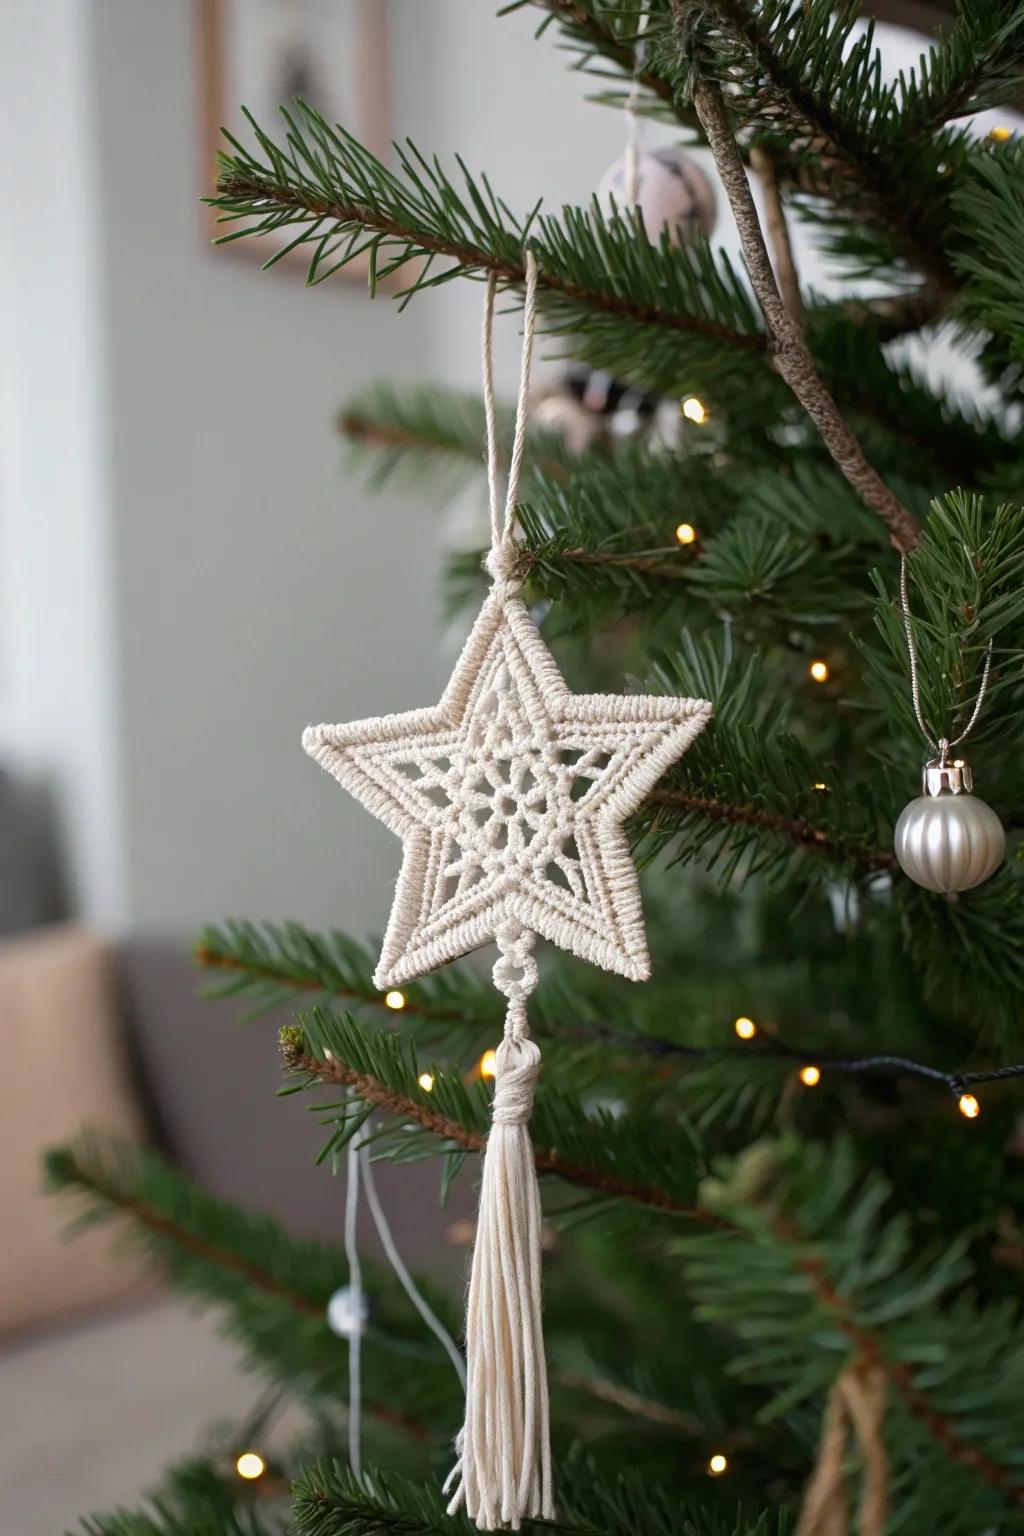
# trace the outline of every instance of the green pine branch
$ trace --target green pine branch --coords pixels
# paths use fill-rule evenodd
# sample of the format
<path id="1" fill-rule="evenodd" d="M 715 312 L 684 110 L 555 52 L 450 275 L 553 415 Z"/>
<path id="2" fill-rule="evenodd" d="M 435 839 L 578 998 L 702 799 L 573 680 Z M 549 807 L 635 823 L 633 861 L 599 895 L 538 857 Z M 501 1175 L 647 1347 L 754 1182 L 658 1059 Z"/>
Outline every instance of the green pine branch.
<path id="1" fill-rule="evenodd" d="M 225 221 L 239 225 L 225 240 L 295 229 L 287 248 L 309 250 L 308 283 L 319 283 L 357 256 L 369 252 L 372 285 L 404 267 L 404 298 L 460 276 L 495 276 L 503 287 L 524 284 L 523 248 L 528 242 L 539 265 L 539 300 L 549 331 L 575 336 L 574 347 L 595 364 L 662 388 L 685 387 L 689 379 L 721 378 L 766 368 L 765 340 L 749 292 L 727 261 L 702 243 L 679 253 L 663 238 L 658 246 L 643 238 L 636 215 L 605 219 L 598 210 L 564 209 L 561 221 L 534 211 L 524 220 L 517 219 L 484 180 L 475 180 L 460 163 L 461 186 L 412 147 L 398 150 L 399 172 L 393 173 L 339 126 L 333 128 L 308 105 L 282 109 L 288 132 L 282 145 L 252 123 L 259 155 L 229 136 L 234 153 L 222 156 L 217 198 L 210 199 Z M 283 247 L 265 265 L 281 259 Z"/>
<path id="2" fill-rule="evenodd" d="M 85 1517 L 76 1528 L 80 1536 L 289 1536 L 289 1484 L 276 1467 L 269 1467 L 258 1483 L 246 1483 L 233 1472 L 233 1456 L 212 1453 L 205 1457 L 192 1457 L 171 1467 L 161 1480 L 160 1486 L 147 1496 L 142 1506 L 131 1510 L 123 1508 Z"/>
<path id="3" fill-rule="evenodd" d="M 205 1511 L 171 1505 L 162 1499 L 145 1508 L 98 1513 L 83 1518 L 78 1528 L 82 1536 L 287 1536 L 289 1524 L 285 1516 L 275 1517 L 250 1505 Z"/>
<path id="4" fill-rule="evenodd" d="M 684 632 L 676 649 L 662 656 L 648 683 L 659 692 L 717 699 L 715 728 L 700 735 L 648 800 L 655 814 L 633 824 L 647 856 L 670 850 L 678 863 L 698 861 L 725 881 L 761 873 L 779 880 L 810 877 L 816 869 L 825 878 L 844 865 L 850 874 L 866 876 L 896 867 L 893 856 L 881 839 L 887 815 L 874 787 L 860 780 L 850 784 L 835 761 L 814 751 L 788 727 L 791 698 L 766 686 L 764 659 L 755 652 L 735 660 L 715 637 L 692 637 Z"/>
<path id="5" fill-rule="evenodd" d="M 348 1273 L 342 1248 L 293 1237 L 267 1216 L 248 1212 L 206 1194 L 151 1149 L 89 1133 L 46 1154 L 48 1188 L 72 1198 L 78 1210 L 78 1227 L 112 1223 L 181 1291 L 218 1310 L 226 1336 L 239 1345 L 253 1368 L 310 1400 L 343 1401 L 347 1376 L 347 1358 L 326 1323 L 327 1302 Z M 374 1292 L 376 1312 L 368 1330 L 364 1387 L 368 1415 L 388 1432 L 401 1434 L 409 1444 L 422 1445 L 434 1438 L 433 1423 L 457 1416 L 457 1385 L 440 1347 L 423 1339 L 422 1327 L 391 1274 L 371 1267 L 367 1282 Z M 427 1287 L 433 1307 L 443 1316 L 451 1312 L 446 1300 Z M 420 1356 L 416 1372 L 409 1372 L 409 1352 L 414 1346 Z"/>
<path id="6" fill-rule="evenodd" d="M 207 995 L 223 998 L 241 996 L 251 1000 L 259 1012 L 294 1001 L 296 991 L 326 1005 L 341 999 L 387 1011 L 385 996 L 372 984 L 376 958 L 370 947 L 336 931 L 318 934 L 298 923 L 274 924 L 230 921 L 220 925 L 206 925 L 198 937 L 193 951 L 196 963 L 214 976 Z M 502 1012 L 491 985 L 468 970 L 448 967 L 402 988 L 403 1015 L 416 1020 L 460 1026 L 473 1031 L 500 1026 Z"/>
<path id="7" fill-rule="evenodd" d="M 1024 72 L 1024 22 L 1001 0 L 966 9 L 930 59 L 922 59 L 918 70 L 887 85 L 871 29 L 854 39 L 857 7 L 845 4 L 837 13 L 829 0 L 770 0 L 765 5 L 748 0 L 673 0 L 676 37 L 661 50 L 678 92 L 687 95 L 692 74 L 729 86 L 729 105 L 746 132 L 784 150 L 792 162 L 811 166 L 818 196 L 824 179 L 830 206 L 818 216 L 830 229 L 832 250 L 856 260 L 861 269 L 900 272 L 908 265 L 920 271 L 946 302 L 956 294 L 957 280 L 949 255 L 953 225 L 948 194 L 969 148 L 966 132 L 942 127 L 948 119 L 1010 95 Z"/>
<path id="8" fill-rule="evenodd" d="M 355 1096 L 321 1110 L 334 1126 L 322 1156 L 336 1155 L 374 1109 L 389 1118 L 389 1127 L 373 1135 L 376 1154 L 404 1160 L 447 1152 L 450 1173 L 457 1172 L 467 1154 L 483 1150 L 490 1119 L 487 1091 L 480 1079 L 467 1084 L 458 1073 L 429 1066 L 430 1088 L 419 1083 L 424 1071 L 413 1043 L 389 1032 L 370 1032 L 347 1017 L 317 1008 L 281 1032 L 287 1070 L 298 1077 L 299 1089 L 324 1081 L 347 1089 Z M 671 1122 L 615 1116 L 605 1110 L 588 1110 L 574 1097 L 554 1091 L 541 1083 L 531 1122 L 537 1172 L 586 1189 L 595 1200 L 623 1201 L 676 1217 L 705 1220 L 694 1201 L 699 1154 Z"/>
<path id="9" fill-rule="evenodd" d="M 702 1507 L 693 1497 L 685 1501 L 626 1472 L 613 1482 L 604 1482 L 593 1465 L 584 1462 L 561 1471 L 558 1490 L 558 1515 L 554 1524 L 527 1520 L 523 1530 L 563 1532 L 567 1536 L 696 1536 L 784 1536 L 788 1525 L 784 1515 L 746 1515 L 733 1509 L 726 1513 Z M 295 1536 L 445 1536 L 472 1536 L 474 1528 L 462 1512 L 449 1517 L 444 1496 L 435 1488 L 413 1484 L 402 1478 L 373 1469 L 358 1481 L 345 1466 L 333 1459 L 310 1468 L 294 1485 Z"/>
<path id="10" fill-rule="evenodd" d="M 848 1142 L 811 1146 L 790 1139 L 753 1147 L 702 1188 L 702 1198 L 741 1233 L 683 1237 L 676 1243 L 703 1319 L 730 1327 L 747 1347 L 735 1362 L 741 1376 L 769 1386 L 776 1396 L 766 1418 L 823 1392 L 854 1361 L 884 1371 L 890 1395 L 884 1435 L 891 1459 L 913 1502 L 925 1481 L 948 1488 L 946 1530 L 968 1536 L 988 1527 L 1001 1528 L 1007 1511 L 1024 1509 L 1024 1462 L 1021 1457 L 1024 1352 L 1017 1309 L 1001 1304 L 984 1307 L 973 1300 L 964 1240 L 938 1250 L 921 1243 L 906 1216 L 890 1213 L 888 1184 L 876 1171 L 863 1178 Z"/>
<path id="11" fill-rule="evenodd" d="M 989 642 L 993 647 L 992 670 L 983 709 L 971 739 L 990 752 L 1003 746 L 1015 754 L 1024 717 L 1024 510 L 1008 503 L 992 508 L 984 498 L 956 492 L 934 502 L 921 544 L 910 563 L 909 597 L 918 659 L 922 712 L 936 740 L 943 735 L 952 741 L 964 728 L 975 706 Z M 921 754 L 928 751 L 914 717 L 909 684 L 907 641 L 897 594 L 876 574 L 876 642 L 863 644 L 867 680 L 882 719 L 895 723 L 899 743 L 914 742 Z"/>
<path id="12" fill-rule="evenodd" d="M 647 455 L 580 462 L 567 485 L 540 477 L 528 487 L 519 513 L 522 551 L 521 569 L 533 592 L 559 602 L 559 629 L 590 629 L 626 612 L 639 612 L 648 629 L 663 623 L 676 634 L 678 603 L 696 598 L 706 605 L 708 622 L 717 625 L 726 613 L 749 638 L 789 640 L 795 629 L 846 628 L 871 617 L 871 594 L 863 579 L 864 568 L 885 549 L 881 530 L 843 481 L 832 472 L 806 462 L 777 475 L 731 463 L 720 468 L 708 459 Z M 698 534 L 693 543 L 681 547 L 674 536 L 680 522 L 687 522 Z"/>
<path id="13" fill-rule="evenodd" d="M 529 2 L 548 12 L 550 20 L 556 21 L 565 47 L 576 55 L 575 69 L 592 76 L 609 77 L 629 85 L 635 80 L 647 97 L 646 109 L 686 127 L 699 142 L 704 136 L 692 107 L 678 96 L 667 76 L 656 69 L 657 55 L 652 45 L 666 22 L 665 8 L 656 3 L 644 4 L 642 0 L 627 0 L 623 3 L 609 3 L 605 0 L 520 0 L 519 4 L 504 6 L 503 15 Z M 644 38 L 645 56 L 652 64 L 638 64 L 637 47 L 640 18 L 646 12 L 648 23 Z M 621 107 L 623 93 L 613 93 L 608 99 Z M 538 30 L 538 37 L 544 33 L 546 22 Z"/>
<path id="14" fill-rule="evenodd" d="M 1013 866 L 953 901 L 922 890 L 909 881 L 901 881 L 895 893 L 894 914 L 899 922 L 906 950 L 931 1001 L 973 1023 L 980 1040 L 999 1048 L 1003 1061 L 1018 1058 L 1024 1045 L 1024 883 Z"/>
<path id="15" fill-rule="evenodd" d="M 624 497 L 632 508 L 650 501 L 666 508 L 666 526 L 671 530 L 683 515 L 707 528 L 716 512 L 737 505 L 736 479 L 742 473 L 752 495 L 769 465 L 785 476 L 804 465 L 812 469 L 824 462 L 812 433 L 793 439 L 801 424 L 780 381 L 768 377 L 741 391 L 700 389 L 710 417 L 702 428 L 685 426 L 679 450 L 645 451 L 643 444 L 616 441 L 575 456 L 557 436 L 532 426 L 528 435 L 526 469 L 538 481 L 553 480 L 572 496 L 581 472 L 617 477 L 606 489 L 617 504 L 605 511 L 611 517 Z M 915 485 L 931 496 L 954 484 L 969 488 L 1016 470 L 1019 454 L 1015 438 L 973 409 L 968 401 L 939 398 L 913 370 L 886 357 L 875 329 L 850 324 L 840 306 L 810 306 L 806 313 L 807 332 L 828 387 L 873 458 L 887 474 L 905 484 L 904 497 L 913 503 Z M 446 389 L 436 384 L 401 387 L 377 383 L 351 400 L 339 417 L 340 431 L 375 487 L 394 477 L 418 487 L 430 476 L 447 491 L 483 469 L 484 422 L 479 394 Z M 845 488 L 832 473 L 821 484 L 828 493 L 820 520 L 829 528 L 828 502 L 845 496 Z M 499 412 L 499 445 L 510 442 L 511 408 Z M 523 498 L 529 505 L 536 499 L 528 477 Z M 715 458 L 727 453 L 728 467 L 716 472 Z M 679 477 L 674 495 L 667 479 L 673 468 Z M 697 517 L 682 501 L 695 497 Z"/>
<path id="16" fill-rule="evenodd" d="M 402 388 L 380 381 L 346 405 L 337 418 L 339 431 L 352 450 L 357 463 L 367 468 L 370 484 L 375 490 L 394 478 L 420 486 L 424 475 L 440 478 L 442 490 L 452 492 L 473 472 L 482 471 L 485 428 L 483 404 L 479 394 L 430 387 Z M 511 440 L 511 414 L 502 408 L 498 421 L 498 441 L 504 445 Z"/>
<path id="17" fill-rule="evenodd" d="M 905 247 L 941 284 L 910 296 L 906 314 L 888 316 L 898 329 L 920 325 L 935 315 L 950 287 L 950 270 L 899 201 L 894 174 L 910 182 L 922 144 L 933 175 L 950 171 L 934 140 L 951 121 L 1012 100 L 1024 76 L 1024 22 L 1013 0 L 986 0 L 959 7 L 952 27 L 939 34 L 916 68 L 886 86 L 871 32 L 851 46 L 851 30 L 859 7 L 808 6 L 777 0 L 768 5 L 732 0 L 706 6 L 672 4 L 672 0 L 533 0 L 556 20 L 563 39 L 584 72 L 641 84 L 645 109 L 673 117 L 692 134 L 702 137 L 679 66 L 679 37 L 672 35 L 673 21 L 681 31 L 686 51 L 692 46 L 691 28 L 701 29 L 702 62 L 735 89 L 754 136 L 769 139 L 781 178 L 812 198 L 831 197 L 841 210 L 853 200 L 861 203 L 885 241 L 896 228 Z M 643 65 L 637 68 L 640 11 L 647 12 Z M 862 310 L 858 319 L 883 319 L 885 308 Z M 621 106 L 622 91 L 605 98 Z"/>
<path id="18" fill-rule="evenodd" d="M 964 178 L 954 194 L 953 203 L 963 237 L 954 259 L 966 282 L 957 311 L 969 325 L 991 332 L 1001 341 L 1005 356 L 1024 363 L 1024 145 L 1016 143 L 974 155 L 969 176 Z"/>

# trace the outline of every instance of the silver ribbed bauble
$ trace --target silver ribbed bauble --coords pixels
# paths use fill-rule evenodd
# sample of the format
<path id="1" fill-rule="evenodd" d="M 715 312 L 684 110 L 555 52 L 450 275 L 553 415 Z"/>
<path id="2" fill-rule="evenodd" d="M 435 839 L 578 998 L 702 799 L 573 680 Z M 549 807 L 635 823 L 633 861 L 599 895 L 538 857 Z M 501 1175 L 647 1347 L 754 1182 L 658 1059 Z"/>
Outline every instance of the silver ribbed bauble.
<path id="1" fill-rule="evenodd" d="M 1001 864 L 1005 850 L 1005 832 L 994 810 L 972 794 L 972 772 L 962 759 L 949 762 L 934 760 L 926 765 L 923 776 L 923 794 L 905 807 L 895 827 L 894 847 L 897 860 L 907 877 L 929 890 L 949 894 L 965 891 L 987 880 Z"/>

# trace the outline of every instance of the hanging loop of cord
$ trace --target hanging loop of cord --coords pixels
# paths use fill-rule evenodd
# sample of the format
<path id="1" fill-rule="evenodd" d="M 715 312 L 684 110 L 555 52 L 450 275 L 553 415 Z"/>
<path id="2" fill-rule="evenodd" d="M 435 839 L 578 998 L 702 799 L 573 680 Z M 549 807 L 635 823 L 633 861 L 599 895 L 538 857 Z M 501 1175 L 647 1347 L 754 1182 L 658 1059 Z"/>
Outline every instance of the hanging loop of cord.
<path id="1" fill-rule="evenodd" d="M 923 716 L 920 691 L 919 665 L 910 609 L 908 585 L 909 577 L 907 556 L 901 555 L 900 592 L 903 622 L 907 643 L 911 681 L 911 695 L 916 720 L 927 743 L 938 756 L 940 765 L 945 767 L 950 750 L 964 742 L 977 722 L 987 690 L 993 651 L 993 640 L 989 638 L 977 696 L 969 719 L 963 730 L 953 740 L 937 735 Z"/>
<path id="2" fill-rule="evenodd" d="M 525 255 L 525 290 L 520 377 L 513 442 L 503 509 L 500 494 L 493 365 L 493 328 L 497 283 L 494 273 L 488 275 L 483 313 L 481 348 L 491 535 L 491 545 L 485 566 L 495 582 L 512 582 L 518 556 L 515 538 L 516 508 L 525 447 L 525 437 L 529 406 L 529 390 L 535 329 L 538 276 L 535 256 L 529 249 Z"/>
<path id="3" fill-rule="evenodd" d="M 647 44 L 645 35 L 650 16 L 650 12 L 644 11 L 638 19 L 634 58 L 634 69 L 624 109 L 626 128 L 626 144 L 624 158 L 624 183 L 625 203 L 630 209 L 638 202 L 639 178 L 639 164 L 642 123 L 638 110 L 641 91 L 641 76 L 646 63 Z"/>

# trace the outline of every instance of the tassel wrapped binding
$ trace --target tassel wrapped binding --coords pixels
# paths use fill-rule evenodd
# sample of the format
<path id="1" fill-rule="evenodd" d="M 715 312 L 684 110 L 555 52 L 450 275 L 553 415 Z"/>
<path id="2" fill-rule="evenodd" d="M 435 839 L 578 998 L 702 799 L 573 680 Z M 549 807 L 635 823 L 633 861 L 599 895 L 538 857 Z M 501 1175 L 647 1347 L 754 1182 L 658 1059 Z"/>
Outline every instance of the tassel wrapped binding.
<path id="1" fill-rule="evenodd" d="M 501 953 L 494 969 L 495 986 L 508 998 L 504 1040 L 497 1050 L 492 1125 L 485 1151 L 476 1235 L 468 1297 L 466 1332 L 467 1394 L 465 1420 L 459 1441 L 460 1458 L 448 1482 L 459 1479 L 448 1513 L 463 1507 L 480 1530 L 518 1529 L 524 1517 L 553 1518 L 548 1395 L 542 1324 L 541 1275 L 541 1205 L 529 1125 L 540 1068 L 540 1049 L 527 1037 L 526 1000 L 538 977 L 531 952 L 535 935 L 516 924 L 505 924 L 497 936 Z"/>

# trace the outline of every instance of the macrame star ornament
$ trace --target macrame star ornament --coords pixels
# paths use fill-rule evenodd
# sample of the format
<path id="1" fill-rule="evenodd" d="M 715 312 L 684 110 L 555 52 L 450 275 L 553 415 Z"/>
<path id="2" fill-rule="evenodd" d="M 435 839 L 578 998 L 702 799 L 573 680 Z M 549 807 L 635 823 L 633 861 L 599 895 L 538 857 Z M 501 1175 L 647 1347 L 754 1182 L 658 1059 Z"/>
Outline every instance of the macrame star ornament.
<path id="1" fill-rule="evenodd" d="M 382 990 L 412 980 L 493 940 L 500 949 L 493 980 L 508 1002 L 503 1042 L 497 1051 L 492 1126 L 486 1149 L 467 1315 L 467 1405 L 451 1511 L 463 1506 L 480 1529 L 517 1528 L 524 1517 L 554 1517 L 540 1290 L 541 1210 L 529 1125 L 541 1056 L 528 1034 L 526 1002 L 538 979 L 532 948 L 536 934 L 602 968 L 640 981 L 649 975 L 649 963 L 638 883 L 622 825 L 707 722 L 713 708 L 707 701 L 650 696 L 576 695 L 568 689 L 519 595 L 514 534 L 517 486 L 525 426 L 536 289 L 536 265 L 529 254 L 520 398 L 504 516 L 498 505 L 491 344 L 495 284 L 489 281 L 484 316 L 484 382 L 493 543 L 487 564 L 494 583 L 438 705 L 349 724 L 310 727 L 302 740 L 307 752 L 403 841 L 404 859 L 375 981 Z"/>
<path id="2" fill-rule="evenodd" d="M 404 842 L 404 861 L 374 983 L 382 990 L 403 984 L 485 944 L 510 926 L 529 930 L 603 968 L 640 981 L 650 972 L 637 878 L 622 825 L 701 729 L 711 710 L 705 702 L 653 696 L 573 695 L 565 683 L 521 600 L 498 583 L 483 607 L 438 706 L 344 725 L 312 727 L 304 735 L 305 750 Z"/>

